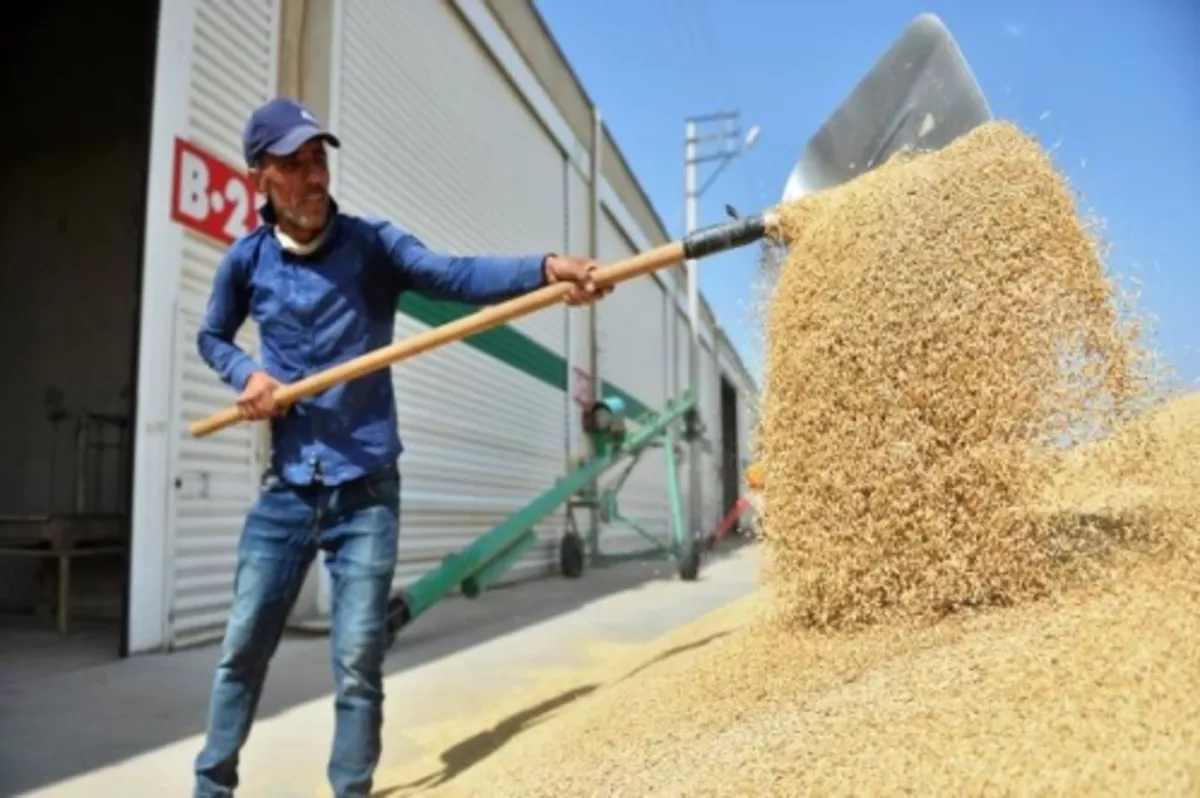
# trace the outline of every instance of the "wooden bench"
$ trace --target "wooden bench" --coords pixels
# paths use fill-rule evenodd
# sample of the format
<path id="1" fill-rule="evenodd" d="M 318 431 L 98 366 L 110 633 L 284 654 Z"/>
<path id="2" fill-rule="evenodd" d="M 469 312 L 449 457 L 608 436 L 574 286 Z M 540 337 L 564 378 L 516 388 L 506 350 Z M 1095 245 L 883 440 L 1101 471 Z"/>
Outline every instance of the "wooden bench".
<path id="1" fill-rule="evenodd" d="M 73 514 L 68 513 L 43 515 L 0 515 L 0 556 L 25 557 L 58 560 L 57 594 L 57 629 L 64 636 L 68 631 L 69 619 L 71 560 L 80 557 L 111 556 L 122 555 L 126 552 L 128 536 L 127 516 L 119 513 Z"/>

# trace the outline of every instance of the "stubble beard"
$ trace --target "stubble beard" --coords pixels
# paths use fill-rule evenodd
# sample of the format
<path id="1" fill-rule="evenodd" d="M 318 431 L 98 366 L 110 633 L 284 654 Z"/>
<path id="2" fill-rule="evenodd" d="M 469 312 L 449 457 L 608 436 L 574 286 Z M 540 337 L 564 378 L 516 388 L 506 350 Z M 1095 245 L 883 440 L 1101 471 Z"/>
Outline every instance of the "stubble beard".
<path id="1" fill-rule="evenodd" d="M 329 207 L 329 198 L 327 194 L 322 194 L 320 208 L 311 212 L 305 212 L 295 208 L 286 209 L 280 215 L 293 226 L 312 233 L 317 233 L 324 229 L 327 223 Z"/>

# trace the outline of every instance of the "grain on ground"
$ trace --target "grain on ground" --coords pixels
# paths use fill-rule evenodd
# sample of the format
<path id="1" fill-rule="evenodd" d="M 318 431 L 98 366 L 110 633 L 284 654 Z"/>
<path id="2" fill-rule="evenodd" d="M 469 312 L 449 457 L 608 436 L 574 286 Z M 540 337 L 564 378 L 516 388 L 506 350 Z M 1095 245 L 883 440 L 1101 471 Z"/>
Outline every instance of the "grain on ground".
<path id="1" fill-rule="evenodd" d="M 1169 555 L 1130 560 L 1117 578 L 1082 584 L 1038 603 L 949 616 L 936 625 L 904 620 L 846 630 L 801 628 L 783 636 L 763 615 L 767 595 L 760 593 L 726 610 L 716 627 L 729 633 L 712 640 L 712 619 L 672 634 L 671 646 L 682 648 L 687 638 L 708 642 L 660 659 L 662 646 L 632 675 L 630 661 L 606 675 L 590 673 L 587 682 L 603 684 L 559 715 L 514 737 L 499 751 L 425 796 L 766 796 L 878 794 L 992 794 L 1185 795 L 1200 791 L 1200 707 L 1193 699 L 1200 687 L 1200 607 L 1198 498 L 1175 490 L 1175 513 L 1189 513 L 1192 525 L 1172 527 L 1178 535 Z M 1158 413 L 1154 450 L 1136 452 L 1133 484 L 1146 487 L 1158 477 L 1155 462 L 1179 463 L 1169 482 L 1176 487 L 1200 482 L 1200 394 Z M 1141 494 L 1147 505 L 1135 518 L 1154 519 L 1159 495 Z M 1106 498 L 1072 484 L 1075 497 L 1095 506 Z M 1076 462 L 1079 473 L 1105 467 Z"/>

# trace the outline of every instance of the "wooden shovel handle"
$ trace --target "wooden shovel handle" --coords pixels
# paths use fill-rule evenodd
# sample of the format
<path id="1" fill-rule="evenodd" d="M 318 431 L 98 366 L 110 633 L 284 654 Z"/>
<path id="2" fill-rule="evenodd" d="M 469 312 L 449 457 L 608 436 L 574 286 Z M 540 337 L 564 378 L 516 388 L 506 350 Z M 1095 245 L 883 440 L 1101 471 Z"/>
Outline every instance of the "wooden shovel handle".
<path id="1" fill-rule="evenodd" d="M 277 389 L 274 394 L 275 403 L 285 406 L 320 393 L 337 384 L 349 381 L 440 346 L 460 340 L 563 301 L 573 288 L 572 283 L 556 283 L 499 304 L 484 308 L 470 315 L 401 340 Z M 597 285 L 607 287 L 682 262 L 685 258 L 685 245 L 681 242 L 675 242 L 644 251 L 630 258 L 596 270 L 594 279 Z M 242 420 L 238 408 L 234 406 L 191 424 L 189 430 L 194 438 L 204 437 Z"/>

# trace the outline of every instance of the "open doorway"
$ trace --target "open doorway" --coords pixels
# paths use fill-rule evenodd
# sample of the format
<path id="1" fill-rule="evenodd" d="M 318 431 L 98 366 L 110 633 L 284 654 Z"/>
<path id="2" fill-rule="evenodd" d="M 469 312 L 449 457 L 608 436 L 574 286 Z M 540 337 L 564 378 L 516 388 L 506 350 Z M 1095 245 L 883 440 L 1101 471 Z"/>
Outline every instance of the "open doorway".
<path id="1" fill-rule="evenodd" d="M 720 418 L 722 438 L 721 455 L 722 497 L 722 514 L 727 513 L 739 499 L 740 472 L 739 461 L 740 443 L 738 433 L 737 395 L 734 385 L 722 374 L 720 382 Z"/>
<path id="2" fill-rule="evenodd" d="M 39 674 L 124 655 L 125 645 L 137 337 L 158 0 L 131 0 L 120 6 L 74 1 L 15 5 L 0 32 L 0 79 L 6 88 L 6 118 L 0 126 L 0 226 L 0 338 L 5 344 L 7 373 L 0 401 L 0 553 L 0 667 L 15 680 L 28 668 Z"/>

